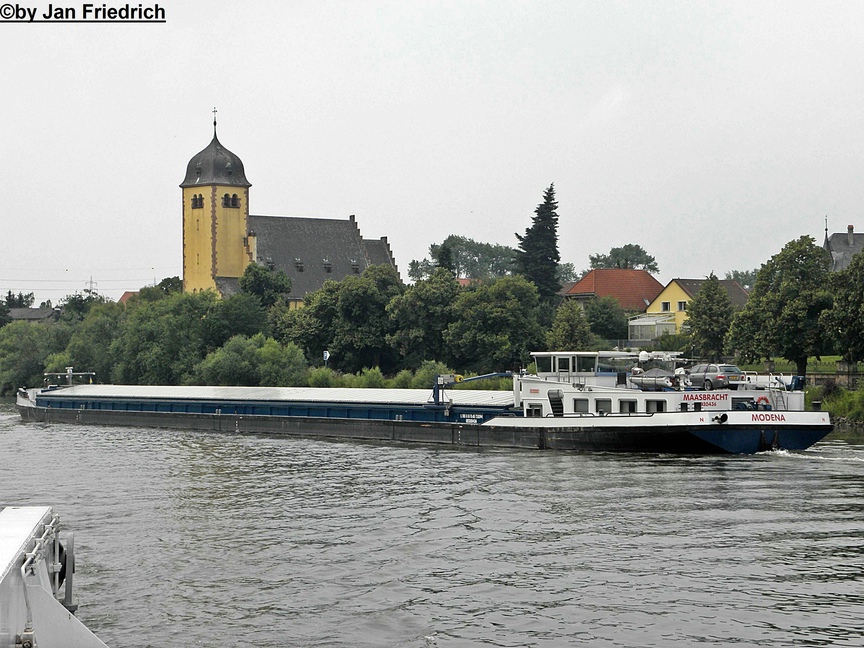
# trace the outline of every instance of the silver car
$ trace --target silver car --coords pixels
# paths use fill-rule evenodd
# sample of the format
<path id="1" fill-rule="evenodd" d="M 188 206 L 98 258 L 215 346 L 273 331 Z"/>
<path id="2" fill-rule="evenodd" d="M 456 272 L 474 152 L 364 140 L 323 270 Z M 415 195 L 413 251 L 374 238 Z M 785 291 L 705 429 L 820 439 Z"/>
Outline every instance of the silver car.
<path id="1" fill-rule="evenodd" d="M 739 384 L 746 382 L 743 371 L 735 365 L 719 364 L 700 364 L 693 367 L 689 372 L 691 383 L 696 387 L 701 387 L 707 390 L 711 390 L 717 388 L 727 388 L 735 390 Z"/>

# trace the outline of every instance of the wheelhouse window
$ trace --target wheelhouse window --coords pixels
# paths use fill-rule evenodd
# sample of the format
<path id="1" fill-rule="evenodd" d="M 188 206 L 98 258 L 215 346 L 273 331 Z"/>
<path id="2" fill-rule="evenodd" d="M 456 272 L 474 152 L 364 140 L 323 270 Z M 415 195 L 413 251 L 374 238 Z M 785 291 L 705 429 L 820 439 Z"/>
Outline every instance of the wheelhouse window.
<path id="1" fill-rule="evenodd" d="M 595 402 L 595 408 L 597 413 L 603 414 L 607 414 L 611 413 L 612 409 L 612 399 L 602 399 L 598 398 Z"/>
<path id="2" fill-rule="evenodd" d="M 542 416 L 542 405 L 538 403 L 532 403 L 527 406 L 526 413 L 526 417 L 541 418 Z"/>

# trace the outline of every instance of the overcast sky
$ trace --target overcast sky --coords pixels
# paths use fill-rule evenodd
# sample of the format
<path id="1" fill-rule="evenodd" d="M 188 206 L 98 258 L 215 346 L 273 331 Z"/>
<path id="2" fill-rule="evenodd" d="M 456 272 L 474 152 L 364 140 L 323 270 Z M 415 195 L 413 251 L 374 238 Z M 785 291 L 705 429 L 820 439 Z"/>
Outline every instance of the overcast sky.
<path id="1" fill-rule="evenodd" d="M 283 1 L 159 0 L 166 11 L 166 24 L 0 24 L 2 229 L 0 291 L 35 292 L 38 302 L 83 290 L 92 277 L 98 292 L 112 297 L 182 272 L 181 183 L 188 160 L 210 142 L 215 105 L 220 142 L 244 160 L 254 214 L 341 218 L 355 213 L 364 237 L 388 237 L 404 280 L 409 260 L 426 256 L 429 245 L 453 234 L 514 247 L 551 182 L 559 202 L 561 258 L 587 269 L 589 255 L 637 242 L 658 260 L 660 282 L 756 268 L 789 241 L 805 234 L 823 242 L 826 215 L 830 231 L 863 230 L 864 2 L 434 1 Z M 46 11 L 46 2 L 27 5 Z"/>

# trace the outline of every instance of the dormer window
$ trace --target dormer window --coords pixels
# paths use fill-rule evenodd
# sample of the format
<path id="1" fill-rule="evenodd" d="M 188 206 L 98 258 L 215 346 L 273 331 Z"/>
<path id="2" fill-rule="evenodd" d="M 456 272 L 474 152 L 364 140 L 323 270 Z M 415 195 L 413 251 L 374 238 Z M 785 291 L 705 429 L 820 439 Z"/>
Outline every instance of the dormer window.
<path id="1" fill-rule="evenodd" d="M 300 258 L 296 257 L 294 260 L 294 265 L 297 271 L 299 272 L 303 272 L 304 270 L 304 265 Z"/>
<path id="2" fill-rule="evenodd" d="M 326 273 L 332 273 L 332 263 L 326 258 L 322 260 L 322 263 Z"/>
<path id="3" fill-rule="evenodd" d="M 359 274 L 359 263 L 355 260 L 357 259 L 353 259 L 351 260 L 351 264 L 352 272 L 355 274 Z"/>

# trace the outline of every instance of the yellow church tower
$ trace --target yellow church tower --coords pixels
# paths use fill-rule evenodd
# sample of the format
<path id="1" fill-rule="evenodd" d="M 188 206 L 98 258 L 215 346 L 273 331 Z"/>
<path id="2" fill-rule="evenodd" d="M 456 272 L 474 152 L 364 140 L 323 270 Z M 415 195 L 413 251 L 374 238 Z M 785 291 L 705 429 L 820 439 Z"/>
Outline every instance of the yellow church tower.
<path id="1" fill-rule="evenodd" d="M 186 293 L 210 289 L 223 293 L 240 277 L 255 254 L 255 238 L 248 230 L 249 212 L 249 183 L 246 178 L 242 161 L 233 153 L 222 146 L 216 135 L 216 122 L 214 109 L 214 134 L 211 143 L 189 161 L 185 178 L 181 185 L 183 201 L 183 288 Z"/>

